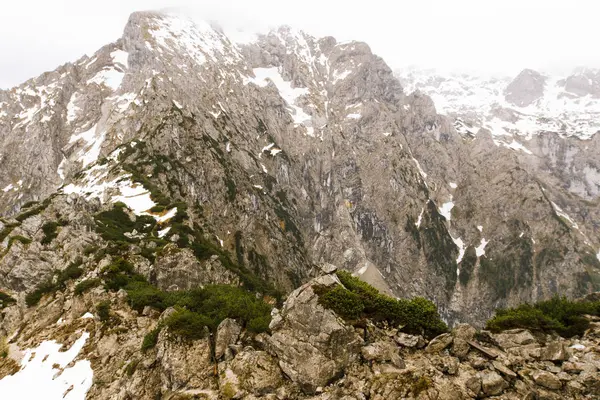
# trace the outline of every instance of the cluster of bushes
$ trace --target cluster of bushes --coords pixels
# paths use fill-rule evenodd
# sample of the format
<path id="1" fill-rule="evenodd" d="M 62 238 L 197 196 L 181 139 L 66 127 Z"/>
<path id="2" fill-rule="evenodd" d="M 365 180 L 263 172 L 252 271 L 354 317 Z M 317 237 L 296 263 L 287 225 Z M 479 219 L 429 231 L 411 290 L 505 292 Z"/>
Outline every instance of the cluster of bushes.
<path id="1" fill-rule="evenodd" d="M 118 202 L 114 204 L 112 209 L 96 214 L 95 218 L 96 226 L 96 230 L 105 240 L 120 243 L 125 243 L 138 242 L 140 239 L 133 239 L 125 236 L 125 233 L 135 230 L 140 233 L 150 233 L 156 224 L 156 220 L 152 217 L 147 215 L 137 216 L 133 222 L 126 211 L 127 207 L 123 202 Z"/>
<path id="2" fill-rule="evenodd" d="M 80 266 L 83 262 L 81 258 L 78 258 L 67 266 L 64 270 L 55 272 L 55 273 L 52 277 L 38 285 L 35 290 L 27 294 L 26 299 L 26 304 L 30 307 L 37 305 L 43 296 L 47 294 L 51 294 L 64 289 L 67 281 L 76 279 L 82 276 L 84 271 Z"/>
<path id="3" fill-rule="evenodd" d="M 44 236 L 41 241 L 41 244 L 45 245 L 46 244 L 50 244 L 58 235 L 58 227 L 66 225 L 64 221 L 49 221 L 42 226 L 42 230 L 44 234 Z"/>
<path id="4" fill-rule="evenodd" d="M 326 287 L 316 287 L 315 290 L 319 296 L 319 303 L 332 310 L 345 319 L 358 324 L 365 319 L 370 319 L 376 322 L 385 322 L 394 326 L 400 326 L 403 332 L 415 334 L 422 334 L 427 337 L 433 337 L 448 330 L 447 326 L 441 319 L 434 303 L 426 299 L 418 297 L 411 299 L 396 299 L 380 293 L 377 289 L 344 271 L 338 271 L 336 274 L 344 286 Z"/>
<path id="5" fill-rule="evenodd" d="M 0 292 L 0 310 L 4 309 L 3 308 L 15 303 L 16 303 L 16 300 L 12 297 L 5 293 L 1 291 Z"/>
<path id="6" fill-rule="evenodd" d="M 204 336 L 206 331 L 215 331 L 221 321 L 227 318 L 235 318 L 251 332 L 263 332 L 267 330 L 271 317 L 271 306 L 253 293 L 242 288 L 229 285 L 207 285 L 203 288 L 181 291 L 163 291 L 152 285 L 142 276 L 134 272 L 133 265 L 124 259 L 120 258 L 104 268 L 102 274 L 106 289 L 115 291 L 123 288 L 128 294 L 128 302 L 132 308 L 142 311 L 146 305 L 163 312 L 167 307 L 175 307 L 176 311 L 166 319 L 165 324 L 172 332 L 187 339 L 196 339 Z M 148 338 L 148 343 L 152 342 L 152 338 Z"/>
<path id="7" fill-rule="evenodd" d="M 521 328 L 547 333 L 555 332 L 564 337 L 570 337 L 583 334 L 590 324 L 588 319 L 583 315 L 591 315 L 600 316 L 600 301 L 572 301 L 564 297 L 557 297 L 534 304 L 522 304 L 514 308 L 496 310 L 495 316 L 487 322 L 486 328 L 494 332 L 510 329 Z"/>

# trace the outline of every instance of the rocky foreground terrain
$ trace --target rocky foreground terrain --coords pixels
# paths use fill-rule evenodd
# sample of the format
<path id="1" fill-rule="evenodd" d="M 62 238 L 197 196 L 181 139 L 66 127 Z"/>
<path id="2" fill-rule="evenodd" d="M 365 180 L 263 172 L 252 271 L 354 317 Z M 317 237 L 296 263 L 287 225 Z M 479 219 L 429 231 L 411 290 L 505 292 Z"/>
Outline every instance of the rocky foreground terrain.
<path id="1" fill-rule="evenodd" d="M 233 319 L 226 319 L 219 326 L 215 336 L 188 342 L 172 336 L 166 328 L 161 330 L 152 349 L 140 350 L 144 337 L 175 310 L 169 308 L 160 314 L 148 307 L 141 312 L 134 312 L 125 301 L 124 293 L 110 293 L 98 288 L 79 296 L 73 296 L 70 290 L 22 314 L 17 304 L 4 310 L 3 329 L 18 331 L 20 346 L 35 346 L 43 339 L 56 340 L 68 353 L 77 348 L 65 365 L 50 365 L 51 361 L 41 362 L 42 367 L 60 376 L 66 376 L 86 360 L 93 370 L 93 381 L 76 381 L 61 388 L 68 395 L 91 385 L 86 399 L 347 399 L 461 399 L 484 398 L 507 399 L 591 399 L 600 396 L 600 320 L 594 320 L 589 330 L 581 337 L 568 340 L 557 336 L 534 334 L 521 328 L 497 334 L 479 330 L 467 324 L 456 325 L 451 331 L 427 341 L 423 336 L 403 333 L 393 327 L 383 328 L 368 322 L 364 327 L 355 328 L 319 304 L 315 287 L 341 285 L 331 265 L 324 265 L 320 275 L 291 293 L 280 310 L 274 309 L 270 333 L 250 334 Z M 8 356 L 0 360 L 0 377 L 19 369 L 19 347 L 13 343 L 7 346 Z M 112 304 L 111 317 L 103 319 L 88 312 L 96 303 L 107 300 Z M 24 357 L 42 358 L 35 348 Z M 0 381 L 0 390 L 7 389 L 9 377 Z"/>
<path id="2" fill-rule="evenodd" d="M 580 298 L 600 290 L 600 209 L 598 205 L 600 136 L 570 123 L 573 114 L 552 116 L 567 128 L 508 132 L 501 139 L 487 123 L 464 125 L 457 115 L 442 115 L 433 100 L 421 91 L 406 90 L 381 58 L 362 42 L 338 43 L 333 37 L 319 38 L 285 27 L 237 44 L 217 26 L 163 13 L 143 12 L 132 14 L 121 38 L 94 53 L 0 93 L 0 377 L 0 398 L 131 399 L 180 398 L 449 398 L 493 396 L 508 398 L 593 398 L 598 395 L 598 355 L 597 320 L 585 336 L 568 340 L 520 331 L 494 335 L 479 331 L 497 309 L 561 296 Z M 317 303 L 310 281 L 335 286 L 337 278 L 316 266 L 333 264 L 396 298 L 423 297 L 433 302 L 443 320 L 455 330 L 434 340 L 399 334 L 398 327 L 366 323 L 357 329 Z M 517 79 L 503 95 L 516 107 L 539 106 L 544 80 L 531 73 Z M 579 104 L 587 95 L 592 103 L 580 115 L 592 127 L 594 92 L 574 94 Z M 503 121 L 528 119 L 508 109 L 495 111 Z M 584 84 L 561 82 L 568 92 Z"/>

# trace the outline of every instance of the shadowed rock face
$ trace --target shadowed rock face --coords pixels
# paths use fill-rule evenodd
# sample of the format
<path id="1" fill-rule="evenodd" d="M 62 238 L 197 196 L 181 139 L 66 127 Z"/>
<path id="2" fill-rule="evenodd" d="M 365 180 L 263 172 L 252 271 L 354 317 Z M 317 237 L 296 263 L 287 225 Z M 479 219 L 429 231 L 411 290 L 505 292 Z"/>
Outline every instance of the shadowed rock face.
<path id="1" fill-rule="evenodd" d="M 548 133 L 526 142 L 531 154 L 501 145 L 484 128 L 472 136 L 457 132 L 452 119 L 438 114 L 432 98 L 419 92 L 407 94 L 384 61 L 360 42 L 338 43 L 332 38 L 318 38 L 283 27 L 244 45 L 237 45 L 213 27 L 157 13 L 133 13 L 120 40 L 85 58 L 0 93 L 0 209 L 10 232 L 0 242 L 0 290 L 31 291 L 36 284 L 80 255 L 91 245 L 110 245 L 96 233 L 94 215 L 119 201 L 130 202 L 150 190 L 165 196 L 163 211 L 187 209 L 185 218 L 170 220 L 161 225 L 161 237 L 171 243 L 154 258 L 142 256 L 155 246 L 159 233 L 127 232 L 142 243 L 130 246 L 135 267 L 163 289 L 183 289 L 209 283 L 239 283 L 242 278 L 232 270 L 235 263 L 289 293 L 313 276 L 312 264 L 326 261 L 357 274 L 395 296 L 424 296 L 436 302 L 447 321 L 467 321 L 480 326 L 497 307 L 544 299 L 558 293 L 573 296 L 589 293 L 600 286 L 600 264 L 595 255 L 600 247 L 597 200 L 599 179 L 592 159 L 597 153 L 596 139 L 584 142 Z M 182 248 L 181 223 L 200 232 L 204 241 L 224 253 L 198 259 L 190 248 Z M 29 200 L 41 200 L 56 192 L 45 209 L 21 221 L 12 220 Z M 529 71 L 515 81 L 531 99 L 544 81 Z M 60 219 L 70 222 L 58 228 L 56 241 L 44 243 L 43 224 Z M 23 243 L 12 236 L 31 238 L 32 243 Z M 130 215 L 149 211 L 151 203 Z"/>
<path id="2" fill-rule="evenodd" d="M 534 102 L 538 99 L 543 96 L 544 91 L 545 79 L 539 72 L 525 68 L 506 88 L 504 94 L 505 94 L 505 98 L 508 102 L 520 107 L 526 107 Z"/>

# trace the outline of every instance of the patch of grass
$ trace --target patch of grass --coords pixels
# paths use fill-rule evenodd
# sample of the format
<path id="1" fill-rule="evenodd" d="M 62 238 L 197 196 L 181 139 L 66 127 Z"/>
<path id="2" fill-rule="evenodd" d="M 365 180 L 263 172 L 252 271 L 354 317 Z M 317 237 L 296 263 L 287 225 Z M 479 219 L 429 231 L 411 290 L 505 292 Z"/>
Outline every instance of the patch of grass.
<path id="1" fill-rule="evenodd" d="M 0 292 L 0 310 L 13 304 L 17 302 L 16 301 L 14 298 L 7 294 L 1 291 Z"/>
<path id="2" fill-rule="evenodd" d="M 34 216 L 39 214 L 47 208 L 51 201 L 51 197 L 49 197 L 36 207 L 31 208 L 20 214 L 15 217 L 16 221 L 22 222 L 30 217 Z"/>
<path id="3" fill-rule="evenodd" d="M 102 301 L 96 305 L 96 310 L 99 317 L 100 321 L 105 322 L 109 321 L 110 319 L 110 314 L 111 306 L 109 301 Z"/>
<path id="4" fill-rule="evenodd" d="M 44 236 L 41 241 L 41 244 L 45 245 L 51 243 L 58 235 L 58 234 L 57 230 L 59 225 L 58 222 L 54 221 L 50 221 L 46 223 L 42 226 L 42 230 L 44 234 Z"/>
<path id="5" fill-rule="evenodd" d="M 28 307 L 31 307 L 37 305 L 43 296 L 47 294 L 54 293 L 57 289 L 56 285 L 51 279 L 41 283 L 31 292 L 27 294 L 25 299 Z"/>
<path id="6" fill-rule="evenodd" d="M 81 282 L 76 285 L 74 291 L 75 295 L 81 295 L 89 290 L 93 288 L 101 285 L 101 280 L 97 278 L 93 278 L 95 279 L 88 279 Z"/>
<path id="7" fill-rule="evenodd" d="M 25 203 L 21 206 L 21 209 L 25 209 L 35 205 L 39 203 L 38 201 L 29 201 Z"/>
<path id="8" fill-rule="evenodd" d="M 158 324 L 160 325 L 158 326 L 145 335 L 142 343 L 141 350 L 144 352 L 150 349 L 155 347 L 158 341 L 158 337 L 162 328 L 162 325 Z"/>
<path id="9" fill-rule="evenodd" d="M 8 248 L 10 248 L 16 240 L 22 244 L 25 245 L 31 244 L 32 240 L 26 237 L 20 235 L 10 236 L 8 243 Z"/>
<path id="10" fill-rule="evenodd" d="M 140 361 L 138 360 L 132 360 L 126 367 L 125 372 L 127 375 L 127 376 L 131 377 L 134 373 L 135 372 Z"/>
<path id="11" fill-rule="evenodd" d="M 394 326 L 400 326 L 403 332 L 415 334 L 422 334 L 427 337 L 433 337 L 448 330 L 447 326 L 441 319 L 434 303 L 426 299 L 419 297 L 411 299 L 396 299 L 380 293 L 377 289 L 344 271 L 337 271 L 337 275 L 344 287 L 338 286 L 331 288 L 321 287 L 315 289 L 319 297 L 320 304 L 332 310 L 342 317 L 350 321 L 356 322 L 361 319 L 370 319 L 376 322 L 385 322 Z"/>
<path id="12" fill-rule="evenodd" d="M 588 319 L 583 316 L 587 314 L 600 316 L 600 301 L 572 301 L 564 297 L 556 296 L 550 300 L 539 302 L 535 304 L 522 304 L 517 307 L 508 309 L 497 309 L 494 317 L 486 322 L 486 328 L 494 332 L 498 332 L 509 329 L 522 328 L 534 331 L 548 333 L 555 332 L 564 337 L 570 337 L 583 334 L 590 324 Z"/>

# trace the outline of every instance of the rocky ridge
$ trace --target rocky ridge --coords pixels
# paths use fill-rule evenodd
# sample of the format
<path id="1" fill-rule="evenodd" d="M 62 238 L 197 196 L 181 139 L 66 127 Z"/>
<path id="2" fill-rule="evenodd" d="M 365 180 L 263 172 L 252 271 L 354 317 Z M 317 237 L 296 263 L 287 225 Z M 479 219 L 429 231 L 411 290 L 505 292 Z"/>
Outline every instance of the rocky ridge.
<path id="1" fill-rule="evenodd" d="M 0 359 L 0 379 L 21 359 L 23 349 L 34 346 L 46 338 L 52 338 L 68 349 L 84 335 L 85 343 L 74 360 L 90 360 L 94 376 L 86 399 L 182 399 L 186 398 L 223 399 L 379 399 L 390 398 L 423 399 L 460 399 L 483 398 L 512 399 L 534 398 L 547 399 L 591 399 L 599 395 L 600 341 L 600 321 L 593 321 L 591 327 L 582 337 L 569 340 L 554 336 L 533 334 L 526 330 L 514 330 L 496 334 L 478 330 L 466 324 L 457 325 L 452 331 L 428 340 L 421 336 L 405 334 L 394 327 L 382 327 L 369 323 L 361 328 L 353 328 L 331 311 L 321 306 L 313 289 L 317 286 L 341 285 L 330 265 L 324 267 L 330 273 L 321 275 L 292 292 L 280 310 L 274 309 L 270 334 L 251 335 L 233 320 L 224 320 L 217 330 L 213 354 L 209 338 L 189 342 L 175 337 L 166 329 L 161 329 L 153 348 L 140 352 L 140 345 L 145 334 L 153 330 L 173 310 L 166 310 L 162 315 L 149 308 L 139 313 L 129 307 L 120 293 L 111 293 L 97 288 L 80 296 L 62 295 L 46 300 L 37 308 L 24 311 L 18 304 L 4 309 L 2 329 L 20 331 L 12 338 L 5 358 Z M 101 300 L 109 300 L 112 305 L 109 318 L 86 312 Z M 60 374 L 56 366 L 45 366 Z"/>

